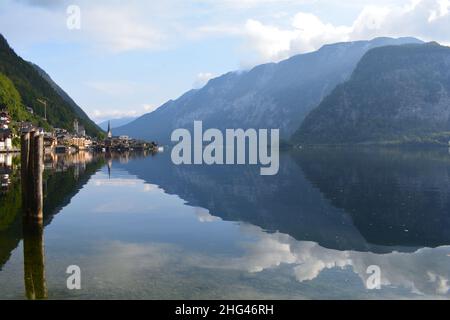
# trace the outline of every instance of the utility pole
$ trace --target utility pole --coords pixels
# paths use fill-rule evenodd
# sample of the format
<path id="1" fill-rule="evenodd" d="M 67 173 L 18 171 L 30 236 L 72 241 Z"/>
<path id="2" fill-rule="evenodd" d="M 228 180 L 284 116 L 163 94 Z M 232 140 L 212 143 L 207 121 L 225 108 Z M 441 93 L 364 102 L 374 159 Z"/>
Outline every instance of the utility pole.
<path id="1" fill-rule="evenodd" d="M 47 101 L 43 99 L 39 99 L 39 98 L 36 100 L 40 103 L 44 105 L 44 120 L 47 121 Z"/>

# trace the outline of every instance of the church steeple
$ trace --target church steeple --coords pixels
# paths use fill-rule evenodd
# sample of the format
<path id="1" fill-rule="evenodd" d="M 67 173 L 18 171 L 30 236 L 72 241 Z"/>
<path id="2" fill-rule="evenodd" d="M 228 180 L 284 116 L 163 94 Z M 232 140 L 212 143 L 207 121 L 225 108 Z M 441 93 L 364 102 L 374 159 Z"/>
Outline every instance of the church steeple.
<path id="1" fill-rule="evenodd" d="M 110 121 L 108 121 L 108 127 L 107 136 L 108 138 L 112 138 L 112 133 Z"/>

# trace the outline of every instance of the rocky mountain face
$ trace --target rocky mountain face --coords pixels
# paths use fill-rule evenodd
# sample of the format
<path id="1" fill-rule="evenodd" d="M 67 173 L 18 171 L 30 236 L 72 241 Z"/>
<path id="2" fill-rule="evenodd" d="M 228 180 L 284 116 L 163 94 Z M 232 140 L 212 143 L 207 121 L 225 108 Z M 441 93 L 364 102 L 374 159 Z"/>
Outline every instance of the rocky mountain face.
<path id="1" fill-rule="evenodd" d="M 124 134 L 139 138 L 150 139 L 165 143 L 170 142 L 170 133 L 177 128 L 192 129 L 193 120 L 202 120 L 205 128 L 279 128 L 282 138 L 287 139 L 292 135 L 309 112 L 321 102 L 336 86 L 349 78 L 361 57 L 369 50 L 376 47 L 409 43 L 420 43 L 418 39 L 408 38 L 393 39 L 389 38 L 378 38 L 371 41 L 362 41 L 327 45 L 315 52 L 298 55 L 278 63 L 263 64 L 245 72 L 231 72 L 209 81 L 206 86 L 198 90 L 191 90 L 176 100 L 169 101 L 155 111 L 145 115 L 130 123 L 115 130 L 114 134 Z"/>
<path id="2" fill-rule="evenodd" d="M 370 50 L 361 60 L 349 81 L 339 86 L 314 110 L 309 114 L 293 138 L 294 142 L 300 144 L 342 144 L 365 143 L 448 143 L 450 128 L 450 48 L 441 46 L 436 43 L 383 47 Z"/>

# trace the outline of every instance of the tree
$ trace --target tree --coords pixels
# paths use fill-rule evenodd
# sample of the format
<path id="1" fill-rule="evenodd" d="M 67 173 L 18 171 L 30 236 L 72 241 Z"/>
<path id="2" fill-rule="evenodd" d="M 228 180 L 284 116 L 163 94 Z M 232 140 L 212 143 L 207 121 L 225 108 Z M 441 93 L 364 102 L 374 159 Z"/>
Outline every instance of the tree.
<path id="1" fill-rule="evenodd" d="M 21 96 L 10 79 L 1 73 L 0 74 L 0 110 L 6 110 L 12 118 L 17 121 L 21 121 L 27 119 L 27 113 L 22 104 Z"/>

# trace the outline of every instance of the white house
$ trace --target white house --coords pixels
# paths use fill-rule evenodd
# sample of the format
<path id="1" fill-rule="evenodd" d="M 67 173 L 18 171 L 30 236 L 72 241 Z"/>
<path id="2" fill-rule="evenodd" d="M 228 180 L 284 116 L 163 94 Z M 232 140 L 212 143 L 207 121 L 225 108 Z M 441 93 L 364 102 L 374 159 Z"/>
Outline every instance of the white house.
<path id="1" fill-rule="evenodd" d="M 12 139 L 10 138 L 6 138 L 5 141 L 5 146 L 7 151 L 12 150 L 13 146 L 12 143 Z"/>
<path id="2" fill-rule="evenodd" d="M 11 151 L 13 147 L 12 144 L 12 140 L 11 138 L 6 138 L 4 141 L 0 141 L 0 151 Z"/>
<path id="3" fill-rule="evenodd" d="M 12 135 L 10 130 L 8 129 L 0 129 L 0 151 L 8 151 L 12 150 L 13 146 L 12 145 Z"/>

